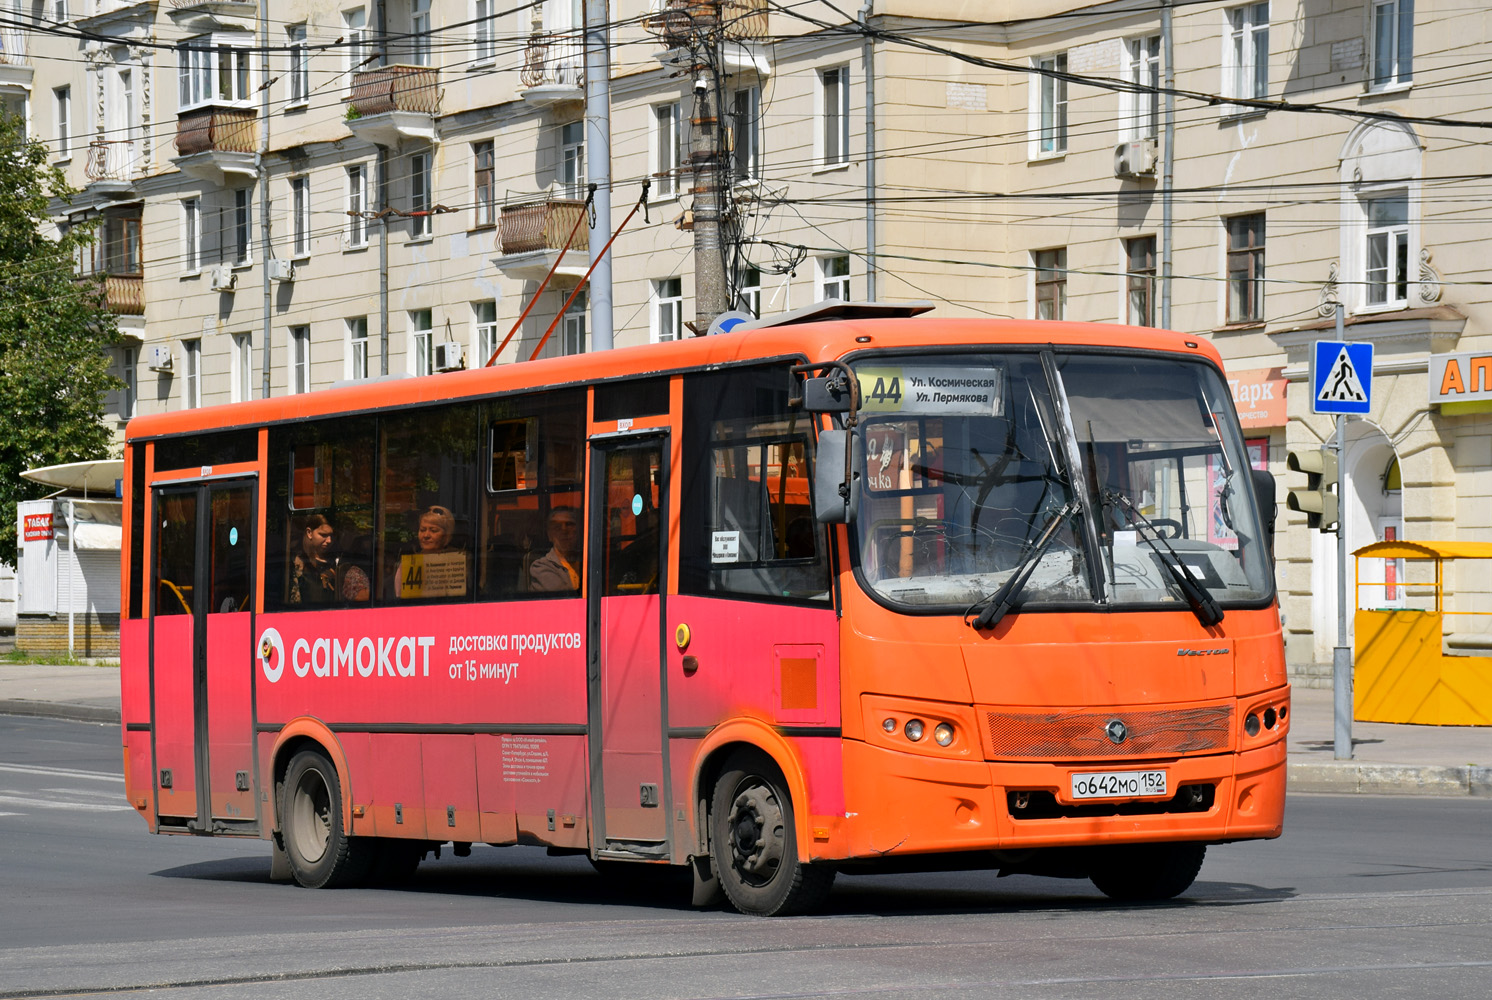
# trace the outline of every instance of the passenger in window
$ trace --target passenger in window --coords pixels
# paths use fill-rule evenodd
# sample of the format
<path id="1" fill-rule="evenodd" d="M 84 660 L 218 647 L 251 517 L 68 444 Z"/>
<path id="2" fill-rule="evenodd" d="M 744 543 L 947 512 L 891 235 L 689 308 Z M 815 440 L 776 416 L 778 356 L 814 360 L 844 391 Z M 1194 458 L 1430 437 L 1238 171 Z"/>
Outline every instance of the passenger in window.
<path id="1" fill-rule="evenodd" d="M 417 543 L 420 553 L 436 553 L 451 551 L 451 542 L 455 529 L 455 519 L 450 510 L 441 506 L 432 506 L 420 515 L 417 534 Z"/>
<path id="2" fill-rule="evenodd" d="M 416 534 L 416 552 L 401 557 L 397 583 L 398 596 L 405 599 L 428 597 L 455 597 L 467 594 L 468 556 L 460 547 L 453 544 L 456 524 L 454 516 L 447 507 L 431 506 L 420 515 Z"/>
<path id="3" fill-rule="evenodd" d="M 547 523 L 547 533 L 552 547 L 547 553 L 534 561 L 529 568 L 529 590 L 537 592 L 561 592 L 578 593 L 580 589 L 580 549 L 581 533 L 577 512 L 569 508 L 557 508 L 550 513 Z"/>
<path id="4" fill-rule="evenodd" d="M 332 602 L 336 593 L 336 567 L 330 557 L 334 534 L 334 527 L 328 518 L 319 513 L 305 516 L 298 551 L 292 552 L 290 577 L 287 604 L 317 604 Z"/>

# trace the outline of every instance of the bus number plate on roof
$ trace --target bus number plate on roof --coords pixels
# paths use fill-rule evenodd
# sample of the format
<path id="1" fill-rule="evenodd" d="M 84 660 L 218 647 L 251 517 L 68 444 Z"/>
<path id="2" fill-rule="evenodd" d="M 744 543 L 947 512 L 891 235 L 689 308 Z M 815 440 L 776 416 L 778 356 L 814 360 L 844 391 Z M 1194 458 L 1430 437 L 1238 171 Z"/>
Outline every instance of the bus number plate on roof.
<path id="1" fill-rule="evenodd" d="M 1122 798 L 1168 795 L 1168 779 L 1166 770 L 1076 773 L 1071 775 L 1071 798 L 1076 799 Z"/>
<path id="2" fill-rule="evenodd" d="M 962 367 L 920 366 L 857 368 L 856 373 L 860 384 L 862 412 L 937 415 L 1002 416 L 1004 412 L 1005 374 L 1003 366 Z"/>

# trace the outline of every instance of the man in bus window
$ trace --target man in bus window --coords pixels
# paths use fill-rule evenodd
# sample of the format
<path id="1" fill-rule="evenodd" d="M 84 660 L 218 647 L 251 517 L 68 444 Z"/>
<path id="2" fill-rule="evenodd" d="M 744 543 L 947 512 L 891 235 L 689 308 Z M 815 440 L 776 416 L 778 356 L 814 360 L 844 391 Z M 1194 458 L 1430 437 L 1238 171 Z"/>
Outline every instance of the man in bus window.
<path id="1" fill-rule="evenodd" d="M 547 553 L 534 561 L 529 570 L 529 589 L 536 592 L 578 593 L 580 588 L 580 548 L 581 534 L 577 512 L 570 508 L 557 508 L 550 513 L 547 523 L 547 533 L 552 547 Z"/>

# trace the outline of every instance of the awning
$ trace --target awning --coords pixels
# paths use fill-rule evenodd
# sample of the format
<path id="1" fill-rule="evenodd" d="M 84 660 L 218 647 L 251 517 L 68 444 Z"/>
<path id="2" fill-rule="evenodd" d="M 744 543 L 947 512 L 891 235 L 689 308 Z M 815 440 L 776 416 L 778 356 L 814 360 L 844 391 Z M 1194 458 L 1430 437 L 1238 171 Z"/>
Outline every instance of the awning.
<path id="1" fill-rule="evenodd" d="M 110 496 L 114 495 L 116 481 L 123 477 L 123 459 L 104 459 L 63 464 L 22 471 L 21 477 L 44 485 Z"/>
<path id="2" fill-rule="evenodd" d="M 1467 558 L 1492 558 L 1492 542 L 1421 542 L 1396 540 L 1371 543 L 1356 550 L 1352 555 L 1362 557 L 1397 559 L 1444 559 Z"/>

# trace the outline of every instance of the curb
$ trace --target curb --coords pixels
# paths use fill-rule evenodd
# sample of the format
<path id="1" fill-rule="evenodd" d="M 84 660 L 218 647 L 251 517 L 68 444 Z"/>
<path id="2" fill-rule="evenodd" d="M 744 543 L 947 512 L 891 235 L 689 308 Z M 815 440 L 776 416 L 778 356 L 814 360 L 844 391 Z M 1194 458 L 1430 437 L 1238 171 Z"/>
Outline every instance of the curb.
<path id="1" fill-rule="evenodd" d="M 69 721 L 112 724 L 120 724 L 120 709 L 113 707 L 18 699 L 0 700 L 0 715 L 6 715 L 57 719 Z"/>
<path id="2" fill-rule="evenodd" d="M 1345 761 L 1337 762 L 1288 762 L 1287 792 L 1324 793 L 1492 797 L 1492 767 L 1476 766 L 1432 766 L 1387 764 Z"/>

